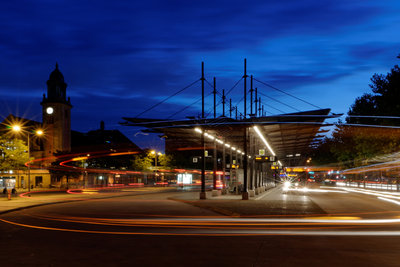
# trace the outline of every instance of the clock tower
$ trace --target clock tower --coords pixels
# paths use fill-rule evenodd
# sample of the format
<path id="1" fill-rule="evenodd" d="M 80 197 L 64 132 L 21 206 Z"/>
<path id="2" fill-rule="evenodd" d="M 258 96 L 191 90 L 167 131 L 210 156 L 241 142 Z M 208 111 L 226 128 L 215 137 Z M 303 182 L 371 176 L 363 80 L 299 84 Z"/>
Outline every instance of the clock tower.
<path id="1" fill-rule="evenodd" d="M 64 81 L 64 77 L 58 68 L 57 62 L 55 69 L 51 74 L 47 83 L 47 97 L 44 93 L 42 103 L 43 125 L 46 132 L 46 138 L 44 142 L 44 157 L 52 156 L 58 152 L 67 152 L 71 150 L 71 122 L 70 111 L 72 107 L 70 102 L 70 98 L 66 99 L 66 89 L 67 85 Z"/>

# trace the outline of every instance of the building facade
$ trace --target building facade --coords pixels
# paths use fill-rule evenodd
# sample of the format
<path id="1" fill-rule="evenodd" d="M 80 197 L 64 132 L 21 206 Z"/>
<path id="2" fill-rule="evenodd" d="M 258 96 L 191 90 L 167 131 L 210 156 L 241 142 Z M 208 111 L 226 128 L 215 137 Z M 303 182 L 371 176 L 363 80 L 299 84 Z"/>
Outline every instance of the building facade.
<path id="1" fill-rule="evenodd" d="M 47 97 L 44 93 L 42 103 L 42 112 L 43 126 L 45 130 L 47 138 L 44 144 L 44 156 L 47 157 L 51 156 L 59 152 L 66 152 L 71 151 L 71 110 L 72 106 L 70 102 L 70 98 L 66 96 L 66 91 L 67 85 L 62 74 L 58 68 L 58 63 L 55 69 L 51 74 L 47 83 Z"/>

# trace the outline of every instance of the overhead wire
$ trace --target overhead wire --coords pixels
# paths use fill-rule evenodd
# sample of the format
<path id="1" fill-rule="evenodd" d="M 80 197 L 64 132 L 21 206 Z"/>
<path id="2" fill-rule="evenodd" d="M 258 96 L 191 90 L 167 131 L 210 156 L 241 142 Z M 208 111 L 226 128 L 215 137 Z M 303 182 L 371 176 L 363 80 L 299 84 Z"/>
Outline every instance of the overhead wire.
<path id="1" fill-rule="evenodd" d="M 200 79 L 197 79 L 197 80 L 188 85 L 169 96 L 163 100 L 159 102 L 142 112 L 135 116 L 135 118 L 137 118 L 143 114 L 151 110 L 156 107 L 165 102 L 171 98 L 175 96 L 192 86 L 196 83 L 200 81 Z"/>
<path id="2" fill-rule="evenodd" d="M 239 83 L 243 78 L 243 75 L 234 85 L 232 88 L 227 91 L 226 95 L 228 95 Z"/>
<path id="3" fill-rule="evenodd" d="M 278 91 L 291 97 L 303 102 L 316 108 L 320 109 L 322 108 L 309 102 L 293 95 L 282 90 L 271 85 L 257 79 L 253 77 L 254 80 L 266 86 Z"/>
<path id="4" fill-rule="evenodd" d="M 278 111 L 279 112 L 283 113 L 284 115 L 285 112 L 279 109 L 274 107 L 274 106 L 264 103 L 263 102 L 262 100 L 261 103 L 261 104 L 265 106 L 267 106 L 273 109 Z"/>
<path id="5" fill-rule="evenodd" d="M 259 91 L 258 94 L 260 94 L 268 98 L 272 99 L 272 100 L 277 102 L 290 108 L 300 112 L 301 110 L 298 109 L 291 106 L 287 104 L 272 97 L 268 96 L 265 94 Z"/>
<path id="6" fill-rule="evenodd" d="M 192 103 L 186 106 L 174 113 L 168 117 L 166 118 L 169 119 L 178 114 L 182 112 L 190 107 L 194 105 L 203 99 L 202 98 L 201 96 L 200 98 L 195 101 Z M 205 98 L 211 95 L 212 93 L 213 92 L 209 93 L 209 94 L 205 96 Z"/>
<path id="7" fill-rule="evenodd" d="M 197 83 L 201 79 L 199 79 L 181 89 L 159 102 L 140 113 L 134 118 L 136 118 L 149 111 L 160 105 L 175 96 Z M 259 80 L 255 78 L 252 78 L 256 81 L 264 85 L 280 92 L 314 107 L 321 108 L 307 101 L 286 92 L 269 84 Z M 258 93 L 276 102 L 286 106 L 294 110 L 299 111 L 300 110 L 283 102 L 278 100 L 263 93 L 259 91 Z M 169 119 L 187 109 L 199 102 L 201 98 L 186 106 L 169 116 L 167 119 Z M 227 91 L 226 96 L 240 83 L 243 78 L 243 76 Z M 286 113 L 281 110 L 270 105 L 264 103 L 264 105 L 269 107 L 282 113 Z M 244 95 L 235 105 L 237 107 L 244 99 Z M 214 87 L 206 78 L 205 80 L 207 84 L 214 89 Z M 206 117 L 207 117 L 211 114 L 213 107 L 207 112 Z M 216 105 L 217 108 L 222 102 L 221 98 Z M 220 96 L 223 95 L 218 91 L 215 92 Z M 210 92 L 206 97 L 210 96 L 214 92 Z M 382 117 L 383 118 L 395 118 L 393 117 Z"/>

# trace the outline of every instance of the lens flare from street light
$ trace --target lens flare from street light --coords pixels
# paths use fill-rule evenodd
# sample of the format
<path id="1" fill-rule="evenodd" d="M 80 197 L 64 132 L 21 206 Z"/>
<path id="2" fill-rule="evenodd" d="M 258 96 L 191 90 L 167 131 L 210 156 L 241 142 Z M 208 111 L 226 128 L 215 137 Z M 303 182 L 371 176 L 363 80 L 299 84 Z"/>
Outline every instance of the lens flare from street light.
<path id="1" fill-rule="evenodd" d="M 40 129 L 36 131 L 36 134 L 39 135 L 43 135 L 44 131 L 43 133 L 43 130 L 40 130 Z"/>
<path id="2" fill-rule="evenodd" d="M 283 191 L 288 191 L 291 186 L 291 182 L 289 181 L 285 181 L 283 185 Z"/>
<path id="3" fill-rule="evenodd" d="M 21 130 L 21 126 L 19 125 L 13 125 L 12 128 L 12 130 L 16 132 L 20 132 Z"/>

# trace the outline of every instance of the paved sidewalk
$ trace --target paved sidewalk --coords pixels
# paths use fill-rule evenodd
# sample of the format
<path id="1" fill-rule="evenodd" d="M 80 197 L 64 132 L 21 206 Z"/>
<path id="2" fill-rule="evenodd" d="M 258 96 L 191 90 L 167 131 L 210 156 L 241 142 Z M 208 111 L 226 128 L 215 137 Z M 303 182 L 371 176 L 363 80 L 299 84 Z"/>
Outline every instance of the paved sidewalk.
<path id="1" fill-rule="evenodd" d="M 207 191 L 205 200 L 199 200 L 200 191 L 194 191 L 168 192 L 168 199 L 183 202 L 198 207 L 216 212 L 222 215 L 231 216 L 256 216 L 279 215 L 299 215 L 322 214 L 326 213 L 322 209 L 309 199 L 305 199 L 303 195 L 286 195 L 282 194 L 281 186 L 277 186 L 252 197 L 248 200 L 242 200 L 242 195 L 229 194 L 212 197 L 212 191 Z M 96 194 L 68 194 L 60 190 L 36 190 L 31 192 L 31 198 L 24 194 L 12 195 L 12 200 L 8 200 L 6 194 L 1 194 L 0 199 L 0 214 L 15 210 L 44 205 L 59 203 L 94 199 L 111 198 L 132 195 L 133 192 L 138 193 L 137 191 L 96 192 Z"/>
<path id="2" fill-rule="evenodd" d="M 83 196 L 72 195 L 66 194 L 61 197 L 59 195 L 42 197 L 20 197 L 18 193 L 18 195 L 12 195 L 11 200 L 8 200 L 7 195 L 2 195 L 0 198 L 0 214 L 10 211 L 15 210 L 31 207 L 50 204 L 53 203 L 58 203 L 72 201 L 81 200 Z"/>
<path id="3" fill-rule="evenodd" d="M 327 214 L 321 208 L 308 198 L 301 194 L 282 194 L 282 186 L 277 186 L 253 197 L 248 200 L 242 200 L 242 195 L 224 195 L 213 197 L 211 196 L 211 192 L 207 192 L 205 200 L 199 200 L 199 192 L 190 192 L 179 194 L 168 199 L 179 201 L 198 207 L 211 210 L 222 215 L 231 216 L 242 216 L 249 217 L 270 216 L 272 215 L 277 216 L 296 215 L 300 216 L 322 214 Z"/>
<path id="4" fill-rule="evenodd" d="M 30 195 L 31 197 L 27 194 L 27 189 L 23 192 L 18 191 L 18 194 L 12 194 L 11 199 L 12 200 L 8 200 L 7 194 L 0 194 L 0 214 L 15 210 L 18 210 L 31 207 L 60 203 L 86 200 L 90 199 L 94 199 L 109 198 L 129 195 L 132 193 L 126 192 L 108 192 L 106 193 L 98 192 L 95 194 L 72 194 L 66 193 L 66 190 L 54 189 L 41 189 L 39 190 L 32 190 Z M 83 189 L 89 191 L 92 189 Z"/>

